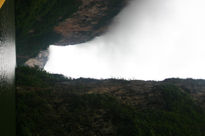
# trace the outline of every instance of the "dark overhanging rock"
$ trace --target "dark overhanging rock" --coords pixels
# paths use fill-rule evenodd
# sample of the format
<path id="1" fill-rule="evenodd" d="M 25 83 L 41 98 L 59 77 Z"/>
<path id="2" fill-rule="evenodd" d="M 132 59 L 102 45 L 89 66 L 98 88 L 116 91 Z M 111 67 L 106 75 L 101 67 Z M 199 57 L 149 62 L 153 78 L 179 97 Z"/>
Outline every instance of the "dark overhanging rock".
<path id="1" fill-rule="evenodd" d="M 50 28 L 46 33 L 39 36 L 42 30 L 36 30 L 33 28 L 28 29 L 28 32 L 25 33 L 24 30 L 21 30 L 21 22 L 24 22 L 24 20 L 19 20 L 19 16 L 21 16 L 21 10 L 31 10 L 27 9 L 19 9 L 18 5 L 18 0 L 17 1 L 16 8 L 17 18 L 16 22 L 17 26 L 17 34 L 16 32 L 17 38 L 16 37 L 17 45 L 17 64 L 20 65 L 24 64 L 28 64 L 28 60 L 30 60 L 28 65 L 32 65 L 41 64 L 38 66 L 42 67 L 45 62 L 41 62 L 47 59 L 39 59 L 38 54 L 47 49 L 49 45 L 53 44 L 62 46 L 82 43 L 90 40 L 106 32 L 107 28 L 112 21 L 112 20 L 122 9 L 126 4 L 128 0 L 76 0 L 81 3 L 79 7 L 72 14 L 65 18 L 60 15 L 57 19 L 57 23 Z M 37 27 L 41 27 L 41 23 L 43 20 L 43 18 L 35 18 L 32 23 L 36 23 L 40 26 L 34 26 Z M 30 63 L 33 62 L 33 64 Z"/>

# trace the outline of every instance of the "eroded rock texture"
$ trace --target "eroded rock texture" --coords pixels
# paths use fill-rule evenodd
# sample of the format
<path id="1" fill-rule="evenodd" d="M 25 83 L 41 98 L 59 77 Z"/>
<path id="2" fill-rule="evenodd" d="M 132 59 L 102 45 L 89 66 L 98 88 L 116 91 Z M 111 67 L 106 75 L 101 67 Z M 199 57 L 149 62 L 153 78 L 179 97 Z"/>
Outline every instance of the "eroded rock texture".
<path id="1" fill-rule="evenodd" d="M 88 41 L 96 36 L 98 36 L 105 32 L 108 26 L 111 22 L 114 16 L 116 16 L 126 4 L 126 0 L 82 0 L 82 5 L 80 6 L 78 11 L 71 16 L 73 17 L 68 18 L 61 22 L 56 26 L 54 27 L 54 31 L 62 36 L 61 37 L 60 39 L 56 44 L 62 45 L 75 44 Z"/>
<path id="2" fill-rule="evenodd" d="M 115 16 L 119 13 L 126 4 L 128 0 L 73 0 L 69 2 L 65 0 L 59 1 L 54 0 L 51 2 L 47 0 L 42 1 L 38 0 L 33 0 L 29 1 L 23 0 L 16 0 L 16 33 L 17 55 L 17 61 L 19 66 L 23 64 L 30 59 L 38 56 L 39 52 L 47 49 L 49 45 L 54 44 L 62 46 L 66 45 L 77 44 L 91 40 L 95 37 L 100 35 L 105 32 L 107 28 L 112 21 Z M 29 64 L 33 65 L 37 64 L 39 60 L 30 60 Z M 30 62 L 35 62 L 35 64 L 31 64 Z M 45 63 L 44 61 L 39 63 Z"/>

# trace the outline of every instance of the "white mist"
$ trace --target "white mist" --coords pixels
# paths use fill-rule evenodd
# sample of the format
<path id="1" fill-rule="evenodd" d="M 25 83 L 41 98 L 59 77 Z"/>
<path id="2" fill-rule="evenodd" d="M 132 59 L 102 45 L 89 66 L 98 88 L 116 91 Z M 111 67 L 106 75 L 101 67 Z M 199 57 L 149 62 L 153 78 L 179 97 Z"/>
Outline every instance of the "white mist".
<path id="1" fill-rule="evenodd" d="M 115 19 L 107 33 L 86 43 L 63 47 L 51 45 L 49 49 L 50 53 L 49 60 L 45 66 L 45 70 L 51 73 L 58 73 L 70 77 L 76 78 L 80 77 L 101 78 L 109 78 L 113 77 L 118 78 L 152 80 L 160 80 L 171 77 L 192 78 L 205 78 L 205 14 L 205 1 L 201 0 L 133 0 Z"/>

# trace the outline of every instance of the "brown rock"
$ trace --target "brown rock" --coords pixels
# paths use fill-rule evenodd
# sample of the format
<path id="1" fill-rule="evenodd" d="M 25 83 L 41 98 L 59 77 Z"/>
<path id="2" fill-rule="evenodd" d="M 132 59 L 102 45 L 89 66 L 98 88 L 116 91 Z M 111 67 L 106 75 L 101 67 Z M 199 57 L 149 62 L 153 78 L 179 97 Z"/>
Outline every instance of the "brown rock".
<path id="1" fill-rule="evenodd" d="M 61 35 L 61 39 L 57 42 L 55 44 L 59 45 L 63 45 L 76 44 L 88 41 L 95 37 L 100 35 L 105 32 L 109 24 L 115 16 L 119 13 L 121 9 L 125 6 L 126 0 L 118 0 L 117 2 L 113 3 L 109 0 L 82 0 L 82 5 L 80 6 L 78 11 L 71 16 L 73 17 L 68 18 L 61 22 L 55 27 L 54 28 L 54 32 L 55 32 Z"/>

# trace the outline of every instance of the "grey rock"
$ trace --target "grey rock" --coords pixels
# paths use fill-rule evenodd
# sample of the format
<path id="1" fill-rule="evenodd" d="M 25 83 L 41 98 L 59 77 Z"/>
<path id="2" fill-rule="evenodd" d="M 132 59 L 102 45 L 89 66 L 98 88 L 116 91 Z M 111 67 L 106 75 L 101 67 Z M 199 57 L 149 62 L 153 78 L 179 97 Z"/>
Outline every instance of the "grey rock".
<path id="1" fill-rule="evenodd" d="M 32 58 L 26 61 L 24 65 L 30 67 L 37 67 L 41 69 L 43 69 L 45 65 L 48 60 L 49 52 L 50 51 L 46 50 L 44 51 L 40 51 L 40 53 L 36 56 L 38 57 Z"/>

